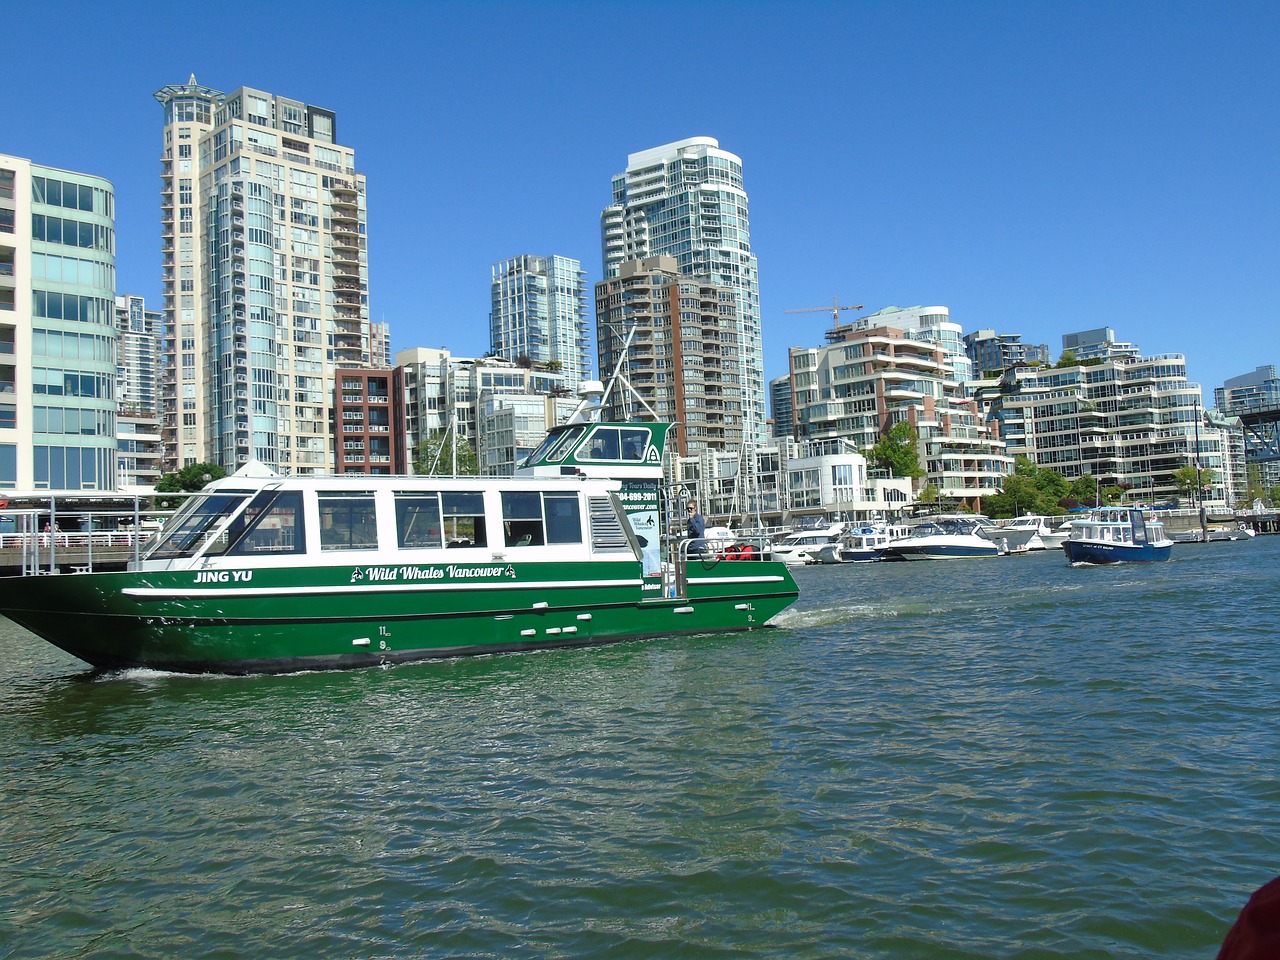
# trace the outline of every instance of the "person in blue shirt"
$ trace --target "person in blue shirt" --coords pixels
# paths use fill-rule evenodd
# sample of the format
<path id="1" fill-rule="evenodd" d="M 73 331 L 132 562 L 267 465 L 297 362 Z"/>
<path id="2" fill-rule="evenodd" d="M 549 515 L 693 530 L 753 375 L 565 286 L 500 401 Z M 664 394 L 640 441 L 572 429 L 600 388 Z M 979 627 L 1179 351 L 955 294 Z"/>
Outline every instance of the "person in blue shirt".
<path id="1" fill-rule="evenodd" d="M 687 534 L 691 541 L 688 550 L 689 556 L 701 555 L 705 548 L 705 517 L 698 511 L 696 502 L 690 501 L 687 507 L 688 516 L 687 523 Z"/>

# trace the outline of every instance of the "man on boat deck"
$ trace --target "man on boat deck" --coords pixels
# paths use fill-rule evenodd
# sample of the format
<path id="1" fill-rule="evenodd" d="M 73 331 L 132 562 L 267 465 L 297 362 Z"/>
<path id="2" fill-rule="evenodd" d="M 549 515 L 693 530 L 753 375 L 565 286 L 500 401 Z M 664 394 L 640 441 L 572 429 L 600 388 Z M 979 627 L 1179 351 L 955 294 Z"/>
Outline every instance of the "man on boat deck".
<path id="1" fill-rule="evenodd" d="M 689 556 L 700 555 L 704 551 L 705 545 L 704 537 L 705 533 L 705 519 L 698 511 L 696 501 L 690 501 L 687 508 L 688 513 L 687 532 L 691 541 L 688 550 Z"/>

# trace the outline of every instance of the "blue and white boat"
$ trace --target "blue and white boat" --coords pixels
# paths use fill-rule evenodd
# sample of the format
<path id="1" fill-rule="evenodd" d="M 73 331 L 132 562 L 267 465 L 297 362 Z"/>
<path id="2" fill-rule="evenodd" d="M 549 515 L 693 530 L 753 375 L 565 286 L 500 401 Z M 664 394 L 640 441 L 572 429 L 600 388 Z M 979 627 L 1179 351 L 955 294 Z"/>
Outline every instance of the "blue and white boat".
<path id="1" fill-rule="evenodd" d="M 1173 541 L 1166 536 L 1162 520 L 1147 519 L 1142 509 L 1131 507 L 1101 507 L 1092 510 L 1086 518 L 1073 521 L 1069 538 L 1063 542 L 1062 546 L 1069 563 L 1104 564 L 1168 561 L 1171 557 Z"/>
<path id="2" fill-rule="evenodd" d="M 980 531 L 982 524 L 978 518 L 970 519 L 947 519 L 919 524 L 910 537 L 892 541 L 883 548 L 881 559 L 885 561 L 894 560 L 943 560 L 1001 556 L 1009 551 L 1007 545 L 987 539 Z"/>

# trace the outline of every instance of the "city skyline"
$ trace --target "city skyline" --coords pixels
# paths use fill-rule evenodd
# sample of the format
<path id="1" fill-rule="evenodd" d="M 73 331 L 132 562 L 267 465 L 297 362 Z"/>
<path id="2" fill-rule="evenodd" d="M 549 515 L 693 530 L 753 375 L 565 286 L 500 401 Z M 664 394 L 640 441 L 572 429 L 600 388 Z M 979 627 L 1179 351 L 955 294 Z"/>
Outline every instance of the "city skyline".
<path id="1" fill-rule="evenodd" d="M 117 194 L 117 290 L 161 303 L 156 88 L 188 79 L 222 89 L 243 83 L 332 109 L 341 119 L 338 141 L 356 146 L 369 180 L 370 317 L 391 324 L 394 349 L 445 345 L 458 354 L 481 354 L 488 346 L 489 267 L 515 251 L 550 251 L 582 260 L 588 285 L 602 278 L 598 215 L 628 154 L 689 137 L 711 137 L 743 160 L 751 202 L 752 252 L 758 257 L 766 380 L 785 372 L 787 347 L 820 344 L 831 318 L 822 312 L 785 316 L 787 309 L 863 302 L 867 314 L 890 305 L 944 304 L 966 332 L 987 327 L 1059 350 L 1065 333 L 1108 325 L 1145 355 L 1178 352 L 1209 402 L 1215 385 L 1277 359 L 1265 353 L 1241 359 L 1241 344 L 1266 342 L 1262 316 L 1277 292 L 1276 241 L 1269 231 L 1279 193 L 1265 166 L 1278 136 L 1265 111 L 1277 70 L 1266 49 L 1280 14 L 1266 5 L 1237 4 L 1225 12 L 1183 5 L 1063 6 L 710 3 L 647 5 L 639 21 L 618 4 L 365 5 L 355 20 L 345 6 L 280 6 L 295 43 L 281 58 L 251 57 L 247 46 L 220 42 L 218 30 L 186 31 L 157 5 L 134 4 L 136 16 L 58 35 L 61 70 L 40 68 L 49 25 L 90 9 L 73 3 L 14 10 L 9 21 L 15 94 L 6 104 L 4 153 L 112 180 Z M 617 31 L 668 30 L 675 19 L 718 36 L 734 56 L 707 64 L 704 87 L 685 86 L 697 45 L 646 48 L 644 83 L 616 81 Z M 105 49 L 149 51 L 146 57 L 90 56 Z M 355 69 L 336 71 L 321 49 L 331 49 Z M 1204 337 L 1208 323 L 1229 326 L 1231 337 Z"/>

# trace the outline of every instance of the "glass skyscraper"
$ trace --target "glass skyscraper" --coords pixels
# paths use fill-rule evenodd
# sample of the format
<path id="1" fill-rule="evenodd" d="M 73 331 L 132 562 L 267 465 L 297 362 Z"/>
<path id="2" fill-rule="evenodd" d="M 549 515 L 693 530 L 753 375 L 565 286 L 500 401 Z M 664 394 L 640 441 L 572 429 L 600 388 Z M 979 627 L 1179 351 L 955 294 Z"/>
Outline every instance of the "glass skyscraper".
<path id="1" fill-rule="evenodd" d="M 735 292 L 733 360 L 741 366 L 741 433 L 746 442 L 765 442 L 767 419 L 757 260 L 751 251 L 747 193 L 743 189 L 742 159 L 722 149 L 714 138 L 697 136 L 630 155 L 626 171 L 612 178 L 612 202 L 601 214 L 603 267 L 605 279 L 618 277 L 623 262 L 662 255 L 674 258 L 681 275 L 705 280 Z M 679 415 L 691 440 L 699 437 L 703 430 L 697 410 Z M 601 329 L 597 339 L 603 343 L 611 334 Z"/>
<path id="2" fill-rule="evenodd" d="M 99 177 L 42 166 L 23 159 L 0 155 L 0 489 L 68 491 L 113 491 L 116 478 L 116 376 L 114 191 L 111 183 Z"/>
<path id="3" fill-rule="evenodd" d="M 534 365 L 555 364 L 571 386 L 587 377 L 590 367 L 588 344 L 584 273 L 578 260 L 556 255 L 542 257 L 525 255 L 501 261 L 492 267 L 490 327 L 491 345 L 496 355 L 515 363 L 525 357 Z"/>

